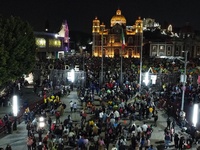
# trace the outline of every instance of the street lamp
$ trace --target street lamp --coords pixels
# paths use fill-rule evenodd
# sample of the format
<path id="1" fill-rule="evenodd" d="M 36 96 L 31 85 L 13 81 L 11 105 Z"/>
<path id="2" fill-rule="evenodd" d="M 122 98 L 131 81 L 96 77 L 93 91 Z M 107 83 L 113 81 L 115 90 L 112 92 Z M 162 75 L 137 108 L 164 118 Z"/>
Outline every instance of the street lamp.
<path id="1" fill-rule="evenodd" d="M 12 107 L 14 119 L 13 130 L 17 130 L 17 122 L 18 108 L 18 99 L 17 95 L 14 95 L 13 98 L 13 107 Z"/>
<path id="2" fill-rule="evenodd" d="M 193 116 L 192 121 L 194 126 L 196 127 L 196 126 L 198 122 L 198 118 L 199 108 L 199 104 L 194 104 L 193 109 Z"/>
<path id="3" fill-rule="evenodd" d="M 40 118 L 39 116 L 39 120 L 38 125 L 39 126 L 38 130 L 39 138 L 39 142 L 43 141 L 42 140 L 42 136 L 45 125 L 45 118 L 41 116 Z"/>
<path id="4" fill-rule="evenodd" d="M 186 86 L 185 88 L 186 80 L 187 79 L 186 76 L 187 62 L 188 64 L 187 57 L 188 51 L 183 51 L 185 56 L 184 55 L 185 59 L 186 60 L 182 61 L 184 64 L 184 70 L 183 79 L 182 83 L 183 81 L 182 94 L 181 108 L 181 111 L 185 112 L 184 111 L 184 104 L 185 94 Z"/>
<path id="5" fill-rule="evenodd" d="M 143 59 L 142 61 L 143 49 L 143 28 L 142 26 L 141 35 L 141 41 L 140 45 L 141 43 L 140 48 L 140 70 L 139 83 L 139 92 L 141 92 L 142 80 L 142 63 Z"/>
<path id="6" fill-rule="evenodd" d="M 182 96 L 181 107 L 180 116 L 181 122 L 181 126 L 184 127 L 185 125 L 185 121 L 186 113 L 184 111 L 184 106 L 185 94 L 186 86 L 185 88 L 186 80 L 186 76 L 187 62 L 188 64 L 187 57 L 188 51 L 183 51 L 184 53 L 185 60 L 183 61 L 179 59 L 180 61 L 184 63 L 184 72 L 182 77 L 181 78 L 181 82 L 183 83 L 182 90 Z"/>
<path id="7" fill-rule="evenodd" d="M 121 58 L 120 65 L 120 84 L 122 87 L 123 81 L 123 72 L 122 74 L 123 66 L 123 62 L 122 64 L 123 60 L 122 53 L 122 47 L 121 49 L 121 55 L 120 60 Z M 122 30 L 122 32 L 123 32 L 123 31 Z"/>
<path id="8" fill-rule="evenodd" d="M 122 87 L 123 81 L 123 71 L 122 73 L 123 69 L 123 65 L 122 61 L 123 61 L 122 51 L 124 51 L 125 47 L 125 39 L 123 27 L 121 27 L 122 40 L 121 53 L 120 52 L 121 57 L 120 68 L 120 84 Z"/>
<path id="9" fill-rule="evenodd" d="M 45 125 L 45 121 L 44 117 L 39 117 L 39 128 L 42 129 L 43 129 Z"/>

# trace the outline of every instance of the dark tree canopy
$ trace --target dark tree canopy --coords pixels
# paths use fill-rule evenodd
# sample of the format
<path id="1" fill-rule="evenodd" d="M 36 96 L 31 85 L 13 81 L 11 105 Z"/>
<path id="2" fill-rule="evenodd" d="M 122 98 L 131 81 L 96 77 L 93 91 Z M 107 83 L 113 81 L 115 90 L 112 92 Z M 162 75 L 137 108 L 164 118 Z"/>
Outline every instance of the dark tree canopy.
<path id="1" fill-rule="evenodd" d="M 30 73 L 35 63 L 35 49 L 36 51 L 35 39 L 34 34 L 32 28 L 28 23 L 21 20 L 20 18 L 12 16 L 8 18 L 4 18 L 0 15 L 0 85 L 7 82 L 14 80 L 20 77 L 24 74 Z"/>

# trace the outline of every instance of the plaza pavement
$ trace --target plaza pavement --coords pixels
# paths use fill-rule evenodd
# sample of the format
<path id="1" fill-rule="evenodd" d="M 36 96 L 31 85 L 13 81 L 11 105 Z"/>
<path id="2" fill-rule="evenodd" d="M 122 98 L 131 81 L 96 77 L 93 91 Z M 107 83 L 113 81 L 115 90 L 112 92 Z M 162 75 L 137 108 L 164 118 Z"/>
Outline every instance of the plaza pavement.
<path id="1" fill-rule="evenodd" d="M 8 143 L 12 146 L 12 150 L 18 150 L 27 149 L 26 142 L 27 134 L 26 125 L 24 121 L 17 125 L 17 130 L 12 132 L 12 134 L 8 134 L 3 136 L 0 140 L 0 147 L 1 147 L 5 148 Z M 74 88 L 74 91 L 71 91 L 70 95 L 62 97 L 61 100 L 63 102 L 67 105 L 63 116 L 61 116 L 61 121 L 65 121 L 63 120 L 70 114 L 74 123 L 80 123 L 80 109 L 82 109 L 82 107 L 79 100 L 78 99 L 76 90 Z M 157 125 L 157 127 L 155 127 L 154 126 L 152 135 L 150 139 L 152 145 L 156 146 L 158 150 L 164 150 L 164 130 L 167 124 L 166 122 L 167 118 L 166 112 L 162 111 L 158 111 L 158 116 L 159 114 Z M 24 94 L 21 101 L 23 103 L 27 102 L 29 104 L 34 103 L 32 102 L 36 101 L 41 98 L 36 95 L 31 88 L 26 88 L 22 90 L 24 90 Z M 75 113 L 70 113 L 70 110 L 69 103 L 71 100 L 78 103 L 78 111 Z M 9 107 L 1 107 L 0 110 L 0 117 L 6 113 L 8 113 L 12 111 L 12 109 L 9 105 Z M 99 106 L 98 97 L 99 96 L 95 96 L 95 99 L 94 104 L 98 106 Z M 135 121 L 136 125 L 142 125 L 144 121 L 139 121 L 137 120 Z M 148 125 L 153 124 L 153 120 L 144 120 L 146 121 Z M 172 142 L 169 149 L 171 150 L 175 149 Z M 176 132 L 180 133 L 180 129 L 177 125 L 175 129 L 177 131 Z M 197 146 L 195 144 L 191 150 L 196 150 Z M 73 150 L 73 148 L 67 147 L 64 149 Z M 109 149 L 110 150 L 113 144 L 110 144 Z M 87 119 L 91 118 L 88 114 Z M 122 124 L 124 123 L 124 120 L 121 120 Z M 128 146 L 130 143 L 130 141 L 128 141 Z M 55 120 L 54 116 L 52 120 Z M 104 133 L 102 133 L 102 136 L 104 136 Z M 125 120 L 127 121 L 128 124 L 129 120 Z"/>

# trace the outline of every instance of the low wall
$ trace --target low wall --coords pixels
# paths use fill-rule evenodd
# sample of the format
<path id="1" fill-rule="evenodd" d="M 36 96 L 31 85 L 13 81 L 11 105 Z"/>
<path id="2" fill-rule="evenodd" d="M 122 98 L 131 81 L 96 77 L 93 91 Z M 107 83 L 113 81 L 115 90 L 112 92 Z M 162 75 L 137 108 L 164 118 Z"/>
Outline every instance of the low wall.
<path id="1" fill-rule="evenodd" d="M 35 107 L 38 103 L 40 105 L 44 103 L 43 99 L 41 97 L 41 99 L 34 102 L 29 105 L 30 112 L 31 111 L 36 111 L 34 110 L 38 108 L 36 107 Z M 17 121 L 18 125 L 19 124 L 23 121 L 25 120 L 23 120 L 25 109 L 26 108 L 21 108 L 19 114 L 18 112 Z M 0 135 L 1 137 L 4 133 L 5 135 L 6 128 L 5 124 L 3 127 L 0 127 Z M 10 118 L 13 125 L 14 121 L 14 117 L 10 116 L 12 117 Z"/>

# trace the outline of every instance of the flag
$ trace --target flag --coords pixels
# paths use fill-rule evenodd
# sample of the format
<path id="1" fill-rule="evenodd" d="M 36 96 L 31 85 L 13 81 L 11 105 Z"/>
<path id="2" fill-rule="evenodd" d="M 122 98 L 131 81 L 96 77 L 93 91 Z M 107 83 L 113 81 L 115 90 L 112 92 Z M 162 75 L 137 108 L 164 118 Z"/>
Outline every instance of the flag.
<path id="1" fill-rule="evenodd" d="M 125 39 L 123 29 L 122 27 L 122 50 L 124 50 L 125 46 Z"/>

